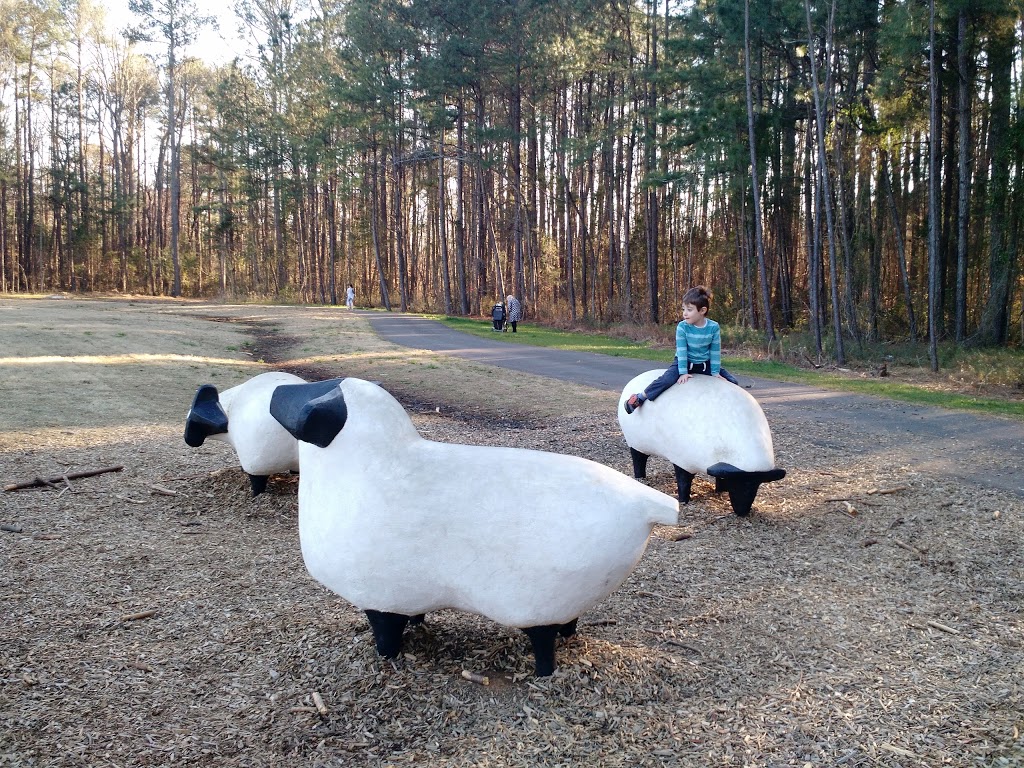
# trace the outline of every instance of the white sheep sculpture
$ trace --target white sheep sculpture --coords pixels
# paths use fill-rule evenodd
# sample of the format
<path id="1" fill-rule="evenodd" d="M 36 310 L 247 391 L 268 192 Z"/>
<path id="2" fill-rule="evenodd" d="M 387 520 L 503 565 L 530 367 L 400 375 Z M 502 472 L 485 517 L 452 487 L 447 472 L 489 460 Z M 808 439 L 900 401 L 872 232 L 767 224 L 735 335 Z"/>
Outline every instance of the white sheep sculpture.
<path id="1" fill-rule="evenodd" d="M 630 394 L 641 391 L 661 374 L 663 370 L 652 370 L 639 375 L 626 384 L 619 399 L 618 419 L 632 457 L 635 478 L 645 478 L 649 455 L 660 456 L 674 464 L 679 502 L 689 502 L 693 477 L 700 472 L 716 479 L 716 492 L 728 492 L 733 510 L 739 516 L 749 515 L 760 484 L 783 479 L 786 471 L 776 467 L 771 432 L 761 407 L 753 397 L 742 388 L 717 377 L 697 375 L 682 384 L 674 384 L 655 400 L 648 401 L 628 415 L 623 407 Z"/>
<path id="2" fill-rule="evenodd" d="M 422 438 L 399 402 L 378 385 L 354 377 L 276 388 L 270 411 L 300 443 L 299 532 L 304 564 L 315 579 L 366 613 L 379 655 L 392 658 L 400 654 L 405 626 L 433 610 L 451 608 L 479 614 L 505 625 L 523 629 L 531 641 L 538 677 L 553 673 L 556 636 L 574 635 L 578 616 L 617 589 L 642 556 L 654 524 L 674 525 L 678 518 L 678 502 L 604 465 L 582 458 L 534 450 L 441 443 Z"/>
<path id="3" fill-rule="evenodd" d="M 271 397 L 275 388 L 283 384 L 305 384 L 305 379 L 285 372 L 269 372 L 258 375 L 239 385 L 219 393 L 213 384 L 203 384 L 197 391 L 186 419 L 184 438 L 189 447 L 199 447 L 209 438 L 227 443 L 235 449 L 243 471 L 249 476 L 253 497 L 265 491 L 270 475 L 299 470 L 298 443 L 270 414 Z"/>

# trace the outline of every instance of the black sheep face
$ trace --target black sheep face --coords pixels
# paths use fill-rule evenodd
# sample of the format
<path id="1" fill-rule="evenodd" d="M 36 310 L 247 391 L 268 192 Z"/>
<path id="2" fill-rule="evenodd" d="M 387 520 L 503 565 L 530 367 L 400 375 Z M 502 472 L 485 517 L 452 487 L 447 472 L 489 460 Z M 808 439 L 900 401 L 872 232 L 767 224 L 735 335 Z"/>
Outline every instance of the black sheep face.
<path id="1" fill-rule="evenodd" d="M 228 418 L 220 404 L 218 390 L 214 385 L 206 384 L 198 388 L 194 397 L 191 408 L 187 416 L 184 437 L 185 442 L 191 447 L 198 447 L 202 445 L 207 437 L 228 432 Z"/>

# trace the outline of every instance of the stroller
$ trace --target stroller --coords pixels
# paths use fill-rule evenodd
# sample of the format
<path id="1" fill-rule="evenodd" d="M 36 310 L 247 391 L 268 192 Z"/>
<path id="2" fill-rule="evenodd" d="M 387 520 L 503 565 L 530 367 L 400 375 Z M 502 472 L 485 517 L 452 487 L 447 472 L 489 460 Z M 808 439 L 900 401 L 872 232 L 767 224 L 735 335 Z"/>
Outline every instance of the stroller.
<path id="1" fill-rule="evenodd" d="M 505 330 L 504 329 L 506 318 L 506 311 L 503 303 L 499 303 L 495 304 L 491 313 L 493 326 L 492 330 L 500 332 Z"/>

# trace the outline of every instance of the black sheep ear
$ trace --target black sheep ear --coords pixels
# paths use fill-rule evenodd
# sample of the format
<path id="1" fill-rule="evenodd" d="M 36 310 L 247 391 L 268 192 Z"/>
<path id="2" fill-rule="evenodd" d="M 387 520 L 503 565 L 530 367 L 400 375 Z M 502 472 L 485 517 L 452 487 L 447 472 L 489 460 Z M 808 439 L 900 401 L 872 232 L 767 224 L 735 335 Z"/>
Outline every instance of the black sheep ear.
<path id="1" fill-rule="evenodd" d="M 202 445 L 207 437 L 217 434 L 227 433 L 228 429 L 228 419 L 219 402 L 219 394 L 215 385 L 205 384 L 198 389 L 187 417 L 184 438 L 186 443 L 192 447 L 198 447 Z"/>
<path id="2" fill-rule="evenodd" d="M 347 406 L 339 384 L 344 380 L 339 378 L 318 382 L 278 386 L 271 397 L 270 414 L 296 439 L 325 449 L 343 428 L 347 420 Z"/>

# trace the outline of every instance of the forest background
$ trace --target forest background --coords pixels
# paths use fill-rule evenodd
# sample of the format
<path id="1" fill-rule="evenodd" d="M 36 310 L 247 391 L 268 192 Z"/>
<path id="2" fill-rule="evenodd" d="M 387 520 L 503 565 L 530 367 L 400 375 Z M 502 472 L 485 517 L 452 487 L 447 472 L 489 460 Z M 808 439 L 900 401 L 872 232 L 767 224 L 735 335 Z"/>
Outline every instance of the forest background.
<path id="1" fill-rule="evenodd" d="M 130 12 L 111 21 L 92 0 L 0 0 L 0 292 L 73 291 L 335 303 L 352 282 L 361 304 L 456 315 L 484 314 L 508 292 L 523 298 L 530 319 L 580 326 L 675 323 L 686 287 L 705 282 L 714 292 L 713 316 L 725 324 L 752 329 L 770 346 L 783 332 L 806 332 L 811 353 L 843 362 L 850 341 L 927 341 L 934 370 L 938 343 L 1018 347 L 1024 340 L 1024 281 L 1019 254 L 1024 206 L 1021 0 L 691 0 L 238 0 L 233 9 L 250 54 L 222 64 L 194 44 L 210 20 L 192 0 L 128 0 Z"/>

